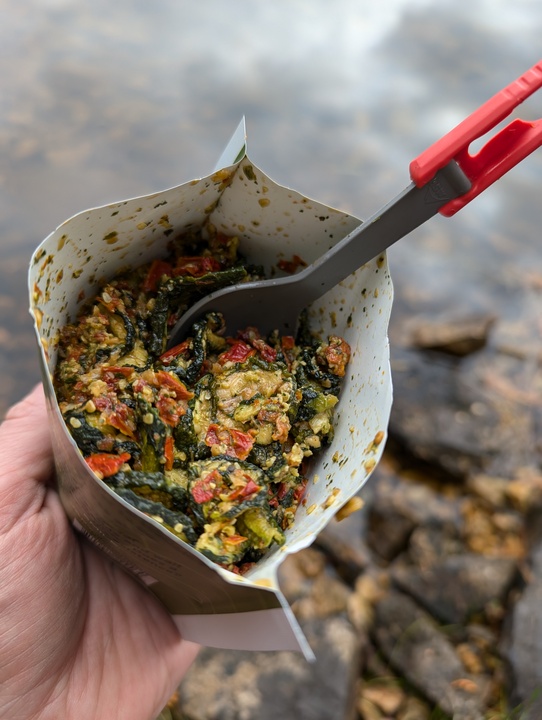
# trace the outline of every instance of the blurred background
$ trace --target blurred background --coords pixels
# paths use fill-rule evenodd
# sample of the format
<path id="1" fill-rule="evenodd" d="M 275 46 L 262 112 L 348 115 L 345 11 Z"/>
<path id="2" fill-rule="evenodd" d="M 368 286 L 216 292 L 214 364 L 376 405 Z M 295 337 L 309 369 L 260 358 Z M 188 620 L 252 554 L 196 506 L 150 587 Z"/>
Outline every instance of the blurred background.
<path id="1" fill-rule="evenodd" d="M 364 218 L 408 184 L 408 162 L 495 92 L 538 61 L 542 6 L 534 0 L 473 0 L 468 3 L 401 0 L 374 3 L 367 0 L 292 0 L 284 4 L 242 0 L 195 2 L 172 0 L 77 3 L 73 0 L 30 0 L 24 3 L 0 2 L 0 416 L 39 379 L 31 322 L 27 314 L 26 268 L 32 251 L 61 221 L 89 207 L 163 189 L 209 173 L 242 115 L 246 116 L 250 158 L 277 182 Z M 538 231 L 542 217 L 539 199 L 542 152 L 532 156 L 453 220 L 436 219 L 390 252 L 397 294 L 394 328 L 414 301 L 436 312 L 443 308 L 487 308 L 503 302 L 507 313 L 517 313 L 514 288 L 541 266 Z M 542 115 L 542 92 L 521 109 L 527 119 Z M 537 317 L 529 331 L 538 336 Z"/>
<path id="2" fill-rule="evenodd" d="M 312 718 L 506 720 L 511 709 L 542 695 L 542 630 L 538 621 L 542 595 L 542 413 L 542 202 L 542 149 L 534 153 L 450 220 L 439 215 L 388 252 L 396 296 L 389 329 L 395 396 L 387 454 L 362 494 L 365 510 L 327 528 L 314 546 L 284 565 L 284 590 L 318 654 L 316 666 L 285 655 L 244 655 L 206 650 L 182 688 L 179 716 L 191 720 L 263 720 L 276 716 Z M 96 0 L 27 0 L 22 4 L 0 0 L 0 417 L 39 380 L 37 349 L 28 309 L 27 268 L 35 247 L 66 218 L 88 208 L 157 191 L 209 174 L 240 119 L 246 116 L 249 158 L 278 183 L 364 219 L 409 184 L 408 163 L 491 96 L 541 60 L 542 4 L 535 0 L 385 0 L 290 0 L 286 1 Z M 542 118 L 542 90 L 513 114 L 527 120 Z M 413 644 L 401 657 L 398 640 L 407 636 Z M 418 645 L 409 630 L 424 621 Z M 392 687 L 375 688 L 380 677 L 393 678 Z M 255 684 L 247 696 L 247 667 Z M 542 718 L 542 701 L 533 714 L 520 717 Z"/>

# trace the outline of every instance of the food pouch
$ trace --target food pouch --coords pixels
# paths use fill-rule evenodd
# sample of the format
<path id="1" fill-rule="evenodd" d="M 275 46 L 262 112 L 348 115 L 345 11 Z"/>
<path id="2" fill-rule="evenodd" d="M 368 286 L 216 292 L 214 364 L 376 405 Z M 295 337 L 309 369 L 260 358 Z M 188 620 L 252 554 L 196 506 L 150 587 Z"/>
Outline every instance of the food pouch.
<path id="1" fill-rule="evenodd" d="M 59 493 L 67 515 L 79 531 L 148 587 L 165 604 L 185 638 L 209 646 L 237 649 L 302 651 L 308 659 L 313 654 L 278 584 L 277 571 L 286 556 L 310 545 L 340 507 L 360 490 L 377 463 L 384 446 L 392 398 L 387 332 L 393 291 L 385 254 L 371 260 L 311 306 L 309 313 L 310 330 L 342 336 L 353 349 L 334 418 L 335 439 L 310 460 L 306 495 L 283 545 L 272 549 L 245 575 L 235 574 L 218 566 L 149 517 L 125 502 L 92 473 L 68 431 L 56 401 L 52 380 L 57 358 L 57 341 L 60 328 L 73 321 L 82 302 L 96 294 L 101 283 L 121 271 L 164 256 L 170 236 L 211 223 L 221 232 L 239 237 L 240 250 L 248 262 L 264 266 L 266 276 L 282 274 L 276 263 L 298 256 L 309 264 L 359 225 L 360 220 L 275 183 L 247 157 L 244 119 L 223 153 L 214 173 L 160 192 L 84 211 L 65 221 L 45 239 L 33 254 L 29 271 L 30 310 L 34 320 L 50 420 Z"/>

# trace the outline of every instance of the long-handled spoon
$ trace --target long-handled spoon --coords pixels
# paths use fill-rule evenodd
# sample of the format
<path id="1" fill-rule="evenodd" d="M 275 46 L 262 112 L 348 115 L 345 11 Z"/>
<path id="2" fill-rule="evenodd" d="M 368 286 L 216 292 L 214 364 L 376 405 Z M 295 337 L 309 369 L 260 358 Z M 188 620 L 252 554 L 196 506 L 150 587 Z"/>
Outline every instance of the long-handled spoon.
<path id="1" fill-rule="evenodd" d="M 410 163 L 411 184 L 390 202 L 311 264 L 295 275 L 234 285 L 212 293 L 195 304 L 179 319 L 170 337 L 169 348 L 181 341 L 189 328 L 199 318 L 211 311 L 219 311 L 224 315 L 229 336 L 248 326 L 256 326 L 263 336 L 277 328 L 281 334 L 295 335 L 300 312 L 353 272 L 439 212 L 446 217 L 454 214 L 542 144 L 542 120 L 530 121 L 515 119 L 497 133 L 474 155 L 469 154 L 470 143 L 488 132 L 511 113 L 514 108 L 542 86 L 542 61 L 493 97 Z"/>

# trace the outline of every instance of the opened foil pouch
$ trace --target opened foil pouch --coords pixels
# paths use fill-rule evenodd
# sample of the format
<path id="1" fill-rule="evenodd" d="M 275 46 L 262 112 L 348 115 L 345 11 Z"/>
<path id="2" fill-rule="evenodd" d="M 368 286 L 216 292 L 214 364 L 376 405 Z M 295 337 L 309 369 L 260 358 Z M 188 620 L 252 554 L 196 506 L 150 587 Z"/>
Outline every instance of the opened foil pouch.
<path id="1" fill-rule="evenodd" d="M 216 316 L 195 328 L 192 338 L 172 349 L 167 346 L 167 331 L 184 307 L 221 285 L 258 277 L 274 277 L 293 272 L 312 262 L 359 225 L 360 220 L 275 183 L 248 159 L 244 120 L 236 131 L 212 174 L 167 190 L 89 210 L 72 217 L 50 234 L 33 254 L 29 272 L 30 311 L 34 319 L 47 398 L 60 497 L 73 526 L 148 587 L 167 607 L 185 638 L 209 646 L 237 649 L 302 651 L 308 659 L 313 654 L 278 585 L 277 571 L 285 556 L 306 547 L 369 477 L 383 451 L 392 399 L 387 332 L 393 292 L 385 254 L 364 265 L 308 309 L 303 332 L 305 339 L 258 336 L 258 317 L 240 338 L 229 338 Z"/>

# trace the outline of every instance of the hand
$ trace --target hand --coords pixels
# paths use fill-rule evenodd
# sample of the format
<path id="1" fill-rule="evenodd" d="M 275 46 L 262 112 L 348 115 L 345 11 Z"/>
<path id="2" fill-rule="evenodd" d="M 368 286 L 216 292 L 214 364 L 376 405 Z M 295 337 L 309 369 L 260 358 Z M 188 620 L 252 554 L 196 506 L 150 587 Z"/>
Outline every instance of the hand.
<path id="1" fill-rule="evenodd" d="M 0 428 L 0 718 L 44 720 L 151 720 L 159 715 L 197 653 L 197 646 L 182 639 L 170 616 L 152 595 L 75 532 L 68 521 L 52 483 L 54 469 L 43 390 L 40 386 L 10 410 Z"/>

